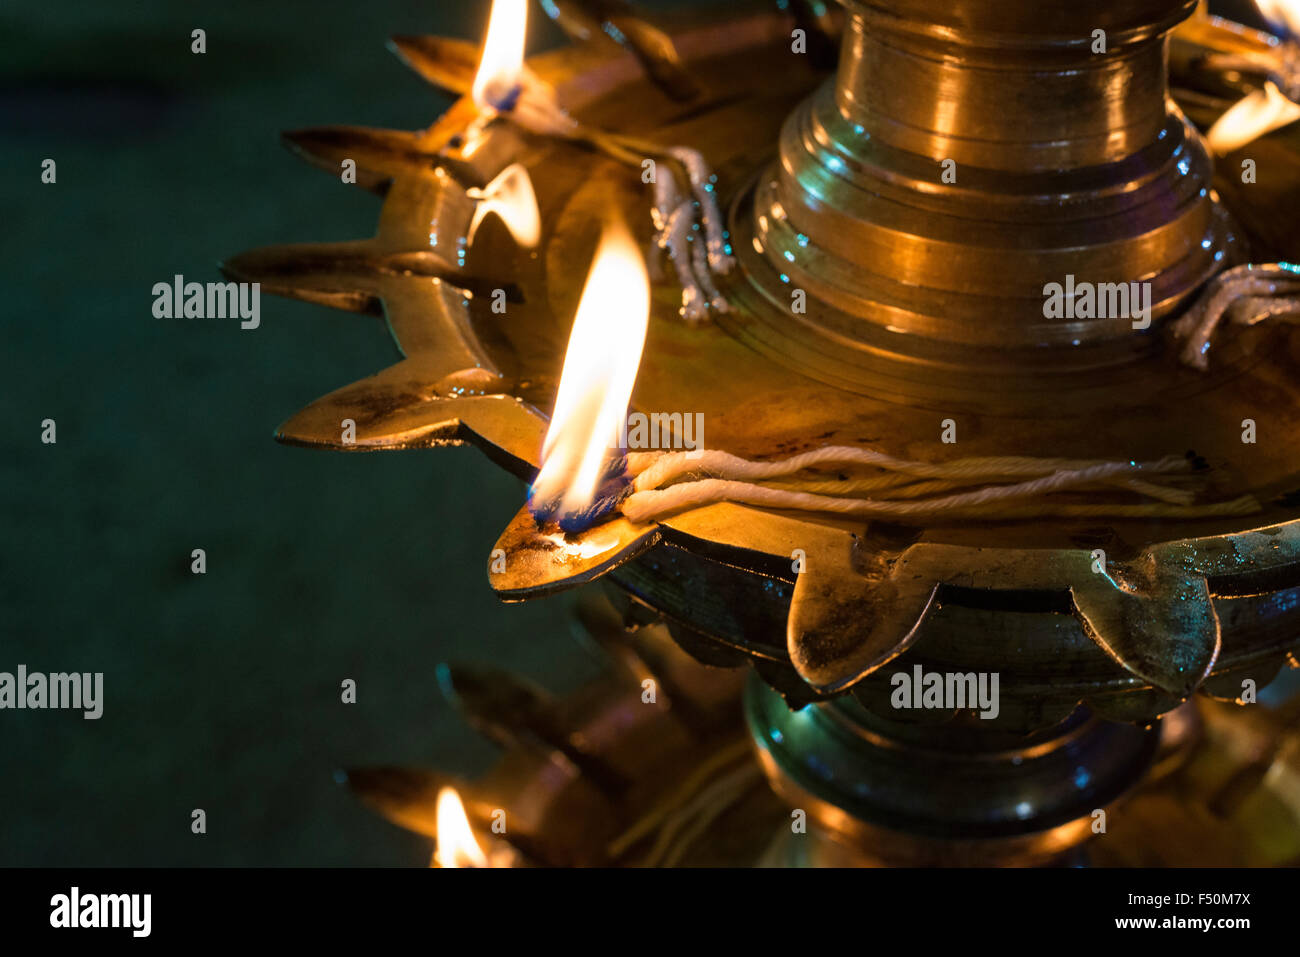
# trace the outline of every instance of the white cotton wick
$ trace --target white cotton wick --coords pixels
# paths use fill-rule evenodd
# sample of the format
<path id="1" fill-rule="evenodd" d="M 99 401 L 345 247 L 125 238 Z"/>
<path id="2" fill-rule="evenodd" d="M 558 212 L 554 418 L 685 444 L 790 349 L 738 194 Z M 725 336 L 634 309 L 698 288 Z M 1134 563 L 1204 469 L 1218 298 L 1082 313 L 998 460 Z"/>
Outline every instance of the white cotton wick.
<path id="1" fill-rule="evenodd" d="M 693 323 L 708 319 L 709 306 L 720 312 L 728 312 L 730 308 L 713 281 L 703 240 L 693 237 L 695 200 L 682 196 L 675 174 L 661 172 L 655 182 L 655 198 L 652 210 L 652 219 L 657 232 L 656 243 L 671 258 L 683 295 L 682 316 Z"/>
<path id="2" fill-rule="evenodd" d="M 579 124 L 560 107 L 554 88 L 524 66 L 519 72 L 514 86 L 504 91 L 493 89 L 476 99 L 476 104 L 483 115 L 477 125 L 484 125 L 497 116 L 507 119 L 536 134 L 546 136 L 569 137 L 579 133 Z"/>
<path id="3" fill-rule="evenodd" d="M 627 450 L 625 458 L 626 463 L 625 468 L 628 475 L 638 476 L 666 454 L 661 451 L 641 451 Z M 704 454 L 701 450 L 698 454 Z"/>
<path id="4" fill-rule="evenodd" d="M 713 182 L 713 175 L 701 152 L 684 147 L 673 147 L 668 150 L 668 154 L 681 163 L 686 170 L 696 199 L 700 204 L 702 224 L 705 236 L 709 267 L 715 272 L 721 275 L 729 274 L 736 262 L 727 252 L 722 227 L 722 216 Z"/>
<path id="5" fill-rule="evenodd" d="M 836 497 L 777 489 L 728 479 L 706 479 L 678 484 L 665 489 L 637 490 L 623 502 L 622 509 L 626 518 L 637 523 L 647 523 L 682 509 L 727 501 L 791 510 L 832 513 L 860 517 L 933 515 L 981 507 L 1085 485 L 1109 478 L 1131 468 L 1127 463 L 1101 463 L 1085 469 L 1059 471 L 1047 476 L 1013 485 L 997 486 L 921 501 L 885 501 Z"/>
<path id="6" fill-rule="evenodd" d="M 567 138 L 578 132 L 578 124 L 555 104 L 544 101 L 532 101 L 525 97 L 511 114 L 511 118 L 530 131 L 539 135 Z"/>
<path id="7" fill-rule="evenodd" d="M 656 488 L 673 479 L 695 472 L 702 472 L 729 479 L 762 480 L 792 475 L 805 469 L 820 466 L 858 465 L 905 473 L 921 478 L 956 479 L 995 478 L 1013 476 L 1037 476 L 1062 471 L 1081 471 L 1101 465 L 1112 470 L 1111 475 L 1165 474 L 1190 471 L 1192 466 L 1185 458 L 1171 457 L 1148 463 L 1130 462 L 1096 463 L 1009 457 L 958 460 L 947 463 L 924 463 L 905 460 L 867 449 L 847 446 L 828 446 L 776 461 L 756 461 L 744 459 L 719 450 L 629 455 L 628 470 L 635 475 L 634 489 L 639 492 Z"/>
<path id="8" fill-rule="evenodd" d="M 652 221 L 660 239 L 660 247 L 664 248 L 664 238 L 668 231 L 672 214 L 683 204 L 684 198 L 677 186 L 676 176 L 670 175 L 656 176 L 654 187 L 654 203 L 652 207 Z"/>
<path id="9" fill-rule="evenodd" d="M 690 322 L 699 322 L 707 318 L 708 303 L 694 273 L 689 245 L 693 222 L 693 203 L 686 199 L 673 211 L 659 240 L 660 247 L 666 250 L 677 274 L 678 281 L 682 288 L 682 300 L 681 315 Z"/>
<path id="10" fill-rule="evenodd" d="M 1185 341 L 1179 355 L 1182 363 L 1203 371 L 1208 368 L 1208 352 L 1212 338 L 1226 317 L 1235 325 L 1253 325 L 1271 318 L 1287 315 L 1300 315 L 1300 268 L 1286 263 L 1271 264 L 1248 264 L 1229 269 L 1212 279 L 1200 297 L 1172 327 L 1174 337 Z"/>
<path id="11" fill-rule="evenodd" d="M 714 283 L 707 258 L 707 253 L 702 240 L 695 239 L 690 242 L 692 266 L 699 284 L 708 298 L 709 304 L 716 312 L 725 313 L 730 311 L 729 305 Z"/>
<path id="12" fill-rule="evenodd" d="M 634 493 L 623 502 L 623 516 L 634 523 L 647 524 L 686 509 L 727 502 L 796 511 L 831 513 L 861 518 L 879 518 L 951 515 L 955 517 L 1006 518 L 1031 518 L 1053 516 L 1132 518 L 1192 518 L 1257 514 L 1262 507 L 1252 495 L 1205 505 L 1186 505 L 1161 502 L 1135 505 L 1109 504 L 1087 504 L 1073 505 L 1055 502 L 1017 502 L 1029 495 L 1073 486 L 1073 480 L 1050 488 L 1039 487 L 1035 493 L 1005 494 L 1005 487 L 918 502 L 878 501 L 840 498 L 781 490 L 749 483 L 710 479 L 673 486 L 667 489 Z"/>
<path id="13" fill-rule="evenodd" d="M 1252 326 L 1279 317 L 1300 317 L 1300 297 L 1245 296 L 1232 304 L 1229 308 L 1230 321 L 1233 325 Z"/>
<path id="14" fill-rule="evenodd" d="M 1119 480 L 1119 484 L 1138 494 L 1165 502 L 1181 505 L 1191 505 L 1195 500 L 1195 496 L 1192 490 L 1169 488 L 1137 479 L 1128 478 Z"/>

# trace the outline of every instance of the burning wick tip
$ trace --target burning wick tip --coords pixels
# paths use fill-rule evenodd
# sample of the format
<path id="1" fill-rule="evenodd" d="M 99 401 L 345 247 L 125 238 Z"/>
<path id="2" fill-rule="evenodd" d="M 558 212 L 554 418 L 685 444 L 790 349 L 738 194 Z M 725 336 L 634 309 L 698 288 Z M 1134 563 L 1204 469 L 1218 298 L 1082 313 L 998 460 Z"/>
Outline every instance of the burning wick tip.
<path id="1" fill-rule="evenodd" d="M 507 85 L 492 85 L 485 91 L 484 98 L 489 106 L 498 113 L 512 113 L 517 106 L 523 91 L 523 86 L 520 82 Z"/>
<path id="2" fill-rule="evenodd" d="M 590 503 L 581 508 L 565 510 L 562 498 L 557 497 L 542 502 L 530 494 L 528 507 L 539 527 L 549 524 L 557 525 L 565 534 L 574 534 L 586 531 L 616 514 L 624 500 L 632 494 L 633 486 L 626 469 L 626 458 L 610 459 L 605 473 Z"/>
<path id="3" fill-rule="evenodd" d="M 587 508 L 553 516 L 553 520 L 566 534 L 574 534 L 586 531 L 617 513 L 621 504 L 631 493 L 630 484 L 612 494 L 605 495 L 596 499 Z"/>

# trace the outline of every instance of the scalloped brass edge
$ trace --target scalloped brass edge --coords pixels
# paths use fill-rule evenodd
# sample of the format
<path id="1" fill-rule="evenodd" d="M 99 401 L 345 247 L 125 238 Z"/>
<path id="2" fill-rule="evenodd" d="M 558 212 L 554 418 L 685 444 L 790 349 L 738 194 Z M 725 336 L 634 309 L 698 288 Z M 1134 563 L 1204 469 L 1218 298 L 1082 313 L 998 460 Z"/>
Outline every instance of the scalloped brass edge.
<path id="1" fill-rule="evenodd" d="M 797 585 L 788 625 L 789 656 L 800 676 L 821 694 L 843 692 L 903 652 L 916 640 L 942 584 L 989 590 L 1025 589 L 1069 592 L 1075 617 L 1095 644 L 1132 676 L 1173 698 L 1188 695 L 1212 675 L 1220 647 L 1219 623 L 1213 606 L 1215 576 L 1251 574 L 1300 565 L 1300 523 L 1290 522 L 1242 532 L 1154 544 L 1132 561 L 1094 572 L 1089 551 L 1067 549 L 988 549 L 919 543 L 895 555 L 858 555 L 855 535 L 748 507 L 723 503 L 663 520 L 643 541 L 646 549 L 662 537 L 703 544 L 705 553 L 758 573 L 803 551 L 805 570 L 791 576 Z M 545 419 L 520 399 L 502 394 L 461 398 L 427 396 L 424 423 L 402 430 L 391 420 L 361 447 L 407 448 L 471 442 L 518 473 L 535 466 Z M 562 103 L 576 109 L 632 76 L 640 67 L 631 55 L 583 46 L 528 59 L 530 69 L 556 85 Z M 719 41 L 729 48 L 784 29 L 786 18 L 760 11 L 723 31 L 706 25 L 678 38 L 684 59 L 701 50 L 717 56 Z M 365 306 L 354 290 L 312 288 L 305 284 L 267 290 L 341 308 Z M 1176 674 L 1158 667 L 1140 646 L 1161 628 L 1186 629 L 1176 636 Z M 315 402 L 280 428 L 281 441 L 341 448 L 356 447 L 312 437 L 318 432 L 303 427 Z M 435 149 L 468 116 L 463 99 L 419 141 L 424 149 Z M 398 344 L 418 326 L 382 297 Z M 855 623 L 863 607 L 904 609 L 873 622 L 863 635 Z M 608 66 L 599 85 L 572 81 L 583 73 L 582 61 Z M 606 568 L 549 583 L 553 591 L 599 577 L 618 563 L 606 563 Z M 472 341 L 467 309 L 462 321 L 452 322 L 455 337 L 468 348 Z M 1190 583 L 1160 573 L 1163 561 L 1179 562 Z M 743 509 L 744 542 L 728 532 L 737 527 L 734 509 Z M 349 387 L 324 398 L 339 407 Z M 1186 601 L 1191 613 L 1177 610 Z M 422 341 L 432 347 L 436 335 Z"/>

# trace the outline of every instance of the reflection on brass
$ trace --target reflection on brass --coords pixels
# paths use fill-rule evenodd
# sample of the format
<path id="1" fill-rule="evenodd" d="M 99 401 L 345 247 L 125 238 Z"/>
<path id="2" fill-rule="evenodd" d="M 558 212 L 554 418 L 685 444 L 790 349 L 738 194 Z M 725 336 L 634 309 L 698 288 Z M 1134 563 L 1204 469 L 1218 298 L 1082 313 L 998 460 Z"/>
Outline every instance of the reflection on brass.
<path id="1" fill-rule="evenodd" d="M 1255 261 L 1300 260 L 1300 132 L 1283 130 L 1256 144 L 1272 179 L 1243 187 L 1232 169 L 1216 171 L 1179 104 L 1202 129 L 1239 97 L 1230 80 L 1207 73 L 1202 52 L 1259 43 L 1239 30 L 1200 20 L 1173 51 L 1173 100 L 1166 98 L 1165 39 L 1192 8 L 1180 0 L 1035 4 L 995 0 L 852 0 L 835 75 L 790 49 L 797 18 L 766 3 L 698 6 L 663 31 L 699 96 L 675 101 L 632 52 L 602 39 L 529 59 L 568 112 L 585 124 L 700 150 L 714 168 L 740 266 L 722 287 L 731 309 L 715 323 L 691 328 L 676 318 L 680 294 L 670 275 L 658 280 L 633 409 L 702 413 L 711 446 L 752 459 L 788 455 L 825 445 L 861 445 L 907 459 L 1019 455 L 1108 460 L 1197 453 L 1218 498 L 1252 494 L 1265 506 L 1258 517 L 1167 521 L 931 521 L 906 527 L 717 504 L 639 528 L 622 519 L 554 540 L 523 509 L 501 539 L 507 570 L 491 582 L 510 601 L 606 578 L 663 620 L 655 634 L 714 666 L 748 662 L 785 703 L 852 718 L 859 731 L 888 720 L 891 670 L 1002 672 L 1000 715 L 975 735 L 1057 734 L 1067 721 L 1087 721 L 1089 741 L 1113 743 L 1092 769 L 1116 797 L 1155 759 L 1151 735 L 1098 721 L 1152 723 L 1197 690 L 1225 702 L 1274 679 L 1300 640 L 1300 332 L 1264 324 L 1224 339 L 1207 374 L 1181 367 L 1165 329 L 1207 277 L 1247 250 Z M 358 159 L 358 182 L 385 197 L 375 237 L 354 243 L 265 249 L 229 260 L 227 272 L 278 293 L 383 318 L 400 352 L 393 365 L 308 404 L 279 428 L 280 441 L 350 451 L 474 444 L 523 480 L 533 478 L 596 225 L 612 210 L 648 232 L 646 187 L 635 172 L 573 146 L 493 123 L 472 156 L 444 154 L 476 118 L 465 97 L 427 131 L 408 134 L 340 127 L 292 133 L 289 145 L 327 169 L 344 156 Z M 562 750 L 530 751 L 518 779 L 546 778 L 551 790 L 521 805 L 529 857 L 559 863 L 606 861 L 623 819 Z M 521 251 L 491 219 L 468 244 L 472 190 L 515 161 L 529 168 L 544 226 L 538 249 Z M 1071 275 L 1081 282 L 1151 282 L 1154 321 L 1141 330 L 1128 318 L 1045 320 L 1042 287 Z M 397 48 L 422 75 L 456 92 L 465 88 L 472 43 L 405 37 Z M 1041 816 L 1032 802 L 1014 856 L 1066 849 L 1081 836 L 1077 824 Z M 910 825 L 813 786 L 845 833 L 875 834 Z M 572 829 L 573 806 L 587 809 L 599 842 Z M 956 423 L 959 452 L 938 442 L 945 419 Z M 508 290 L 507 314 L 492 312 L 485 291 Z M 922 752 L 927 730 L 890 730 Z M 1270 779 L 1281 794 L 1294 770 L 1284 760 Z M 684 735 L 703 709 L 672 712 Z M 869 747 L 856 758 L 865 777 L 879 771 Z M 1093 30 L 1106 30 L 1107 54 L 1092 54 Z M 550 801 L 557 789 L 574 796 L 561 815 Z M 807 292 L 807 312 L 791 311 L 794 288 Z M 1243 444 L 1243 419 L 1268 438 Z M 989 777 L 1009 791 L 1019 786 L 1011 773 Z"/>
<path id="2" fill-rule="evenodd" d="M 826 866 L 941 865 L 1259 866 L 1300 864 L 1300 694 L 1245 708 L 1203 700 L 1183 706 L 1162 721 L 1157 732 L 1103 722 L 1082 712 L 1028 737 L 985 732 L 975 720 L 911 727 L 871 717 L 842 702 L 794 712 L 752 680 L 746 708 L 754 743 L 741 737 L 741 671 L 702 666 L 678 649 L 662 625 L 638 613 L 634 619 L 590 592 L 578 608 L 585 633 L 611 652 L 600 675 L 565 696 L 550 696 L 495 668 L 453 668 L 475 701 L 460 703 L 472 723 L 503 749 L 488 774 L 468 781 L 418 769 L 375 767 L 351 771 L 342 779 L 360 799 L 391 822 L 436 839 L 435 798 L 443 786 L 457 789 L 481 838 L 492 834 L 493 814 L 505 809 L 509 826 L 496 836 L 510 844 L 523 866 L 582 864 L 629 866 L 693 865 Z M 600 761 L 601 773 L 581 773 L 568 758 L 577 748 L 581 759 Z M 795 831 L 785 800 L 808 814 L 807 828 Z M 647 679 L 661 690 L 653 705 L 640 697 Z M 776 791 L 758 785 L 761 769 Z"/>
<path id="3" fill-rule="evenodd" d="M 1009 4 L 1004 0 L 852 0 L 837 74 L 792 112 L 781 133 L 778 160 L 756 178 L 753 200 L 736 207 L 737 245 L 770 308 L 755 310 L 766 349 L 779 358 L 789 341 L 817 353 L 815 372 L 869 391 L 875 355 L 896 354 L 899 362 L 980 366 L 991 361 L 1071 367 L 1129 361 L 1155 344 L 1152 335 L 1136 335 L 1130 314 L 1069 320 L 1044 316 L 1044 287 L 1052 283 L 1150 283 L 1153 324 L 1179 308 L 1231 253 L 1232 227 L 1209 187 L 1213 168 L 1201 138 L 1166 95 L 1166 34 L 1195 5 L 1189 0 L 1146 0 L 1136 3 Z M 791 314 L 791 294 L 804 289 L 811 301 L 806 314 Z M 1105 31 L 1105 54 L 1095 52 L 1094 30 Z"/>

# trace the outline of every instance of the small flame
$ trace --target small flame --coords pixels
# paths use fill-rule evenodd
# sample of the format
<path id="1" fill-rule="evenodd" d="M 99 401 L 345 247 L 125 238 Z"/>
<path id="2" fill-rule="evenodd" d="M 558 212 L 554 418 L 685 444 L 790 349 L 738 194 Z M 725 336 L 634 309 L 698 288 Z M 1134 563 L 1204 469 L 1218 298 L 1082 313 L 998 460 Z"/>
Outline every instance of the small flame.
<path id="1" fill-rule="evenodd" d="M 437 846 L 435 860 L 442 868 L 484 868 L 489 866 L 487 856 L 475 837 L 459 794 L 454 788 L 444 787 L 438 792 L 436 808 Z"/>
<path id="2" fill-rule="evenodd" d="M 515 92 L 523 66 L 527 24 L 527 0 L 493 0 L 488 29 L 479 68 L 472 86 L 472 99 L 481 111 L 489 111 L 503 108 Z"/>
<path id="3" fill-rule="evenodd" d="M 1263 90 L 1256 91 L 1230 108 L 1211 129 L 1207 137 L 1210 146 L 1218 155 L 1225 155 L 1249 143 L 1257 138 L 1300 119 L 1300 106 L 1288 99 L 1275 84 L 1269 81 Z"/>
<path id="4" fill-rule="evenodd" d="M 551 424 L 544 441 L 541 470 L 533 489 L 533 499 L 547 503 L 559 499 L 561 515 L 582 510 L 592 503 L 609 451 L 615 448 L 638 372 L 648 324 L 649 280 L 641 252 L 624 226 L 607 229 L 591 268 L 573 324 Z"/>
<path id="5" fill-rule="evenodd" d="M 1290 36 L 1300 36 L 1300 0 L 1255 0 L 1256 5 L 1262 15 L 1274 28 L 1283 30 Z"/>
<path id="6" fill-rule="evenodd" d="M 525 248 L 533 248 L 539 243 L 541 229 L 540 216 L 535 192 L 526 168 L 522 164 L 516 163 L 507 167 L 484 188 L 467 190 L 467 195 L 478 202 L 466 239 L 471 242 L 486 215 L 494 213 L 500 218 L 516 241 Z"/>

